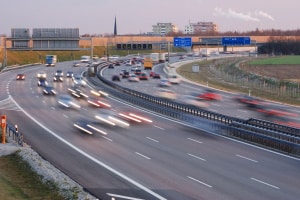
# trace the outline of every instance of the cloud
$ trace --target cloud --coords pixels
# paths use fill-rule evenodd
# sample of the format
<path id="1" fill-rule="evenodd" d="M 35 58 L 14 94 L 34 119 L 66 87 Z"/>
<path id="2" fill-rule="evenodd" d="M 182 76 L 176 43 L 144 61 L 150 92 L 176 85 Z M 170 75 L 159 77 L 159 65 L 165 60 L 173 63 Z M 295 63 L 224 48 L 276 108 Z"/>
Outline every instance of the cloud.
<path id="1" fill-rule="evenodd" d="M 261 11 L 257 11 L 256 14 L 258 16 L 260 16 L 268 19 L 272 21 L 276 20 L 272 17 L 272 16 L 265 12 Z"/>
<path id="2" fill-rule="evenodd" d="M 214 11 L 213 15 L 216 16 L 224 16 L 228 18 L 232 18 L 239 19 L 245 21 L 253 21 L 257 22 L 261 20 L 260 19 L 255 17 L 251 16 L 251 14 L 245 14 L 238 12 L 235 11 L 230 8 L 226 11 L 225 11 L 221 8 L 215 8 Z"/>

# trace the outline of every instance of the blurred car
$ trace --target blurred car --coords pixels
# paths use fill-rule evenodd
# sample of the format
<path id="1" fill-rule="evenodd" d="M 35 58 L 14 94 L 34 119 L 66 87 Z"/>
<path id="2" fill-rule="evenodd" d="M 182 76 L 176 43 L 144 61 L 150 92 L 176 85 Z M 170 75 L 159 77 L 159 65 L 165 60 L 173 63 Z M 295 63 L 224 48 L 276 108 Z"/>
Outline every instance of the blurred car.
<path id="1" fill-rule="evenodd" d="M 55 76 L 63 76 L 63 71 L 61 70 L 57 70 L 55 74 Z"/>
<path id="2" fill-rule="evenodd" d="M 135 66 L 131 67 L 131 70 L 129 71 L 135 72 L 138 68 Z"/>
<path id="3" fill-rule="evenodd" d="M 93 123 L 86 119 L 82 118 L 81 118 L 79 119 L 78 120 L 74 122 L 73 126 L 81 131 L 91 135 L 95 133 L 100 133 L 106 135 L 108 134 L 104 131 L 95 126 Z"/>
<path id="4" fill-rule="evenodd" d="M 152 76 L 156 73 L 153 71 L 152 70 L 149 74 L 150 77 L 154 77 Z"/>
<path id="5" fill-rule="evenodd" d="M 259 108 L 264 105 L 266 104 L 266 102 L 262 100 L 248 95 L 243 94 L 239 94 L 234 97 L 234 100 L 245 105 L 250 108 Z"/>
<path id="6" fill-rule="evenodd" d="M 97 122 L 110 126 L 116 126 L 124 128 L 128 128 L 130 125 L 127 121 L 123 120 L 115 111 L 111 110 L 102 110 L 95 115 L 95 119 L 99 121 Z"/>
<path id="7" fill-rule="evenodd" d="M 204 109 L 209 107 L 209 104 L 202 99 L 199 98 L 191 95 L 184 95 L 180 100 L 183 104 L 190 105 L 197 107 L 202 108 Z"/>
<path id="8" fill-rule="evenodd" d="M 153 79 L 160 79 L 161 78 L 159 73 L 154 72 L 154 74 L 152 76 Z"/>
<path id="9" fill-rule="evenodd" d="M 165 99 L 174 100 L 178 98 L 178 96 L 174 91 L 166 89 L 161 89 L 157 91 L 156 94 L 157 96 Z"/>
<path id="10" fill-rule="evenodd" d="M 73 65 L 73 67 L 79 67 L 80 65 L 80 63 L 78 62 L 74 62 Z"/>
<path id="11" fill-rule="evenodd" d="M 120 66 L 122 64 L 118 61 L 116 61 L 115 64 L 116 66 Z"/>
<path id="12" fill-rule="evenodd" d="M 113 64 L 109 64 L 108 68 L 113 69 L 114 68 Z"/>
<path id="13" fill-rule="evenodd" d="M 120 76 L 122 76 L 125 71 L 128 71 L 125 69 L 121 69 L 119 73 Z"/>
<path id="14" fill-rule="evenodd" d="M 167 76 L 167 77 L 170 83 L 173 84 L 178 84 L 182 81 L 181 80 L 178 76 L 179 75 L 174 74 L 170 74 L 168 75 Z"/>
<path id="15" fill-rule="evenodd" d="M 47 74 L 44 72 L 40 72 L 38 73 L 37 74 L 37 78 L 45 78 L 46 80 Z"/>
<path id="16" fill-rule="evenodd" d="M 48 95 L 56 95 L 57 93 L 53 87 L 48 85 L 46 86 L 44 86 L 43 89 L 43 94 Z"/>
<path id="17" fill-rule="evenodd" d="M 37 85 L 40 87 L 44 87 L 48 85 L 48 83 L 46 79 L 45 78 L 41 78 L 39 79 L 38 80 Z"/>
<path id="18" fill-rule="evenodd" d="M 87 84 L 83 77 L 80 75 L 76 75 L 72 77 L 73 82 L 75 85 L 79 85 L 80 86 L 85 87 Z"/>
<path id="19" fill-rule="evenodd" d="M 206 100 L 222 100 L 222 96 L 215 91 L 210 89 L 208 89 L 198 95 L 197 96 L 198 98 Z"/>
<path id="20" fill-rule="evenodd" d="M 72 78 L 74 75 L 75 74 L 71 71 L 68 71 L 66 74 L 67 79 L 68 78 Z"/>
<path id="21" fill-rule="evenodd" d="M 120 81 L 120 77 L 117 75 L 113 75 L 112 77 L 112 81 Z"/>
<path id="22" fill-rule="evenodd" d="M 77 98 L 87 98 L 90 97 L 86 94 L 85 93 L 85 92 L 80 89 L 78 85 L 74 85 L 73 87 L 68 88 L 68 90 L 72 96 L 76 97 Z"/>
<path id="23" fill-rule="evenodd" d="M 89 97 L 87 100 L 88 104 L 94 107 L 101 108 L 111 108 L 111 105 L 108 103 L 110 102 L 108 102 L 102 98 L 96 97 Z"/>
<path id="24" fill-rule="evenodd" d="M 161 79 L 159 83 L 158 84 L 159 87 L 170 87 L 171 85 L 171 84 L 168 79 Z"/>
<path id="25" fill-rule="evenodd" d="M 17 74 L 16 79 L 17 80 L 25 80 L 25 74 Z"/>
<path id="26" fill-rule="evenodd" d="M 123 119 L 131 123 L 141 123 L 143 122 L 148 123 L 152 123 L 152 120 L 148 118 L 141 115 L 141 114 L 130 112 L 132 111 L 120 111 L 119 113 L 118 111 L 118 116 L 119 116 Z"/>
<path id="27" fill-rule="evenodd" d="M 128 78 L 130 73 L 128 71 L 124 71 L 122 75 L 122 78 Z"/>
<path id="28" fill-rule="evenodd" d="M 139 79 L 137 75 L 133 74 L 129 74 L 128 81 L 131 82 L 139 82 Z"/>
<path id="29" fill-rule="evenodd" d="M 54 75 L 53 77 L 53 81 L 56 82 L 63 82 L 63 76 L 59 75 Z"/>
<path id="30" fill-rule="evenodd" d="M 136 69 L 134 72 L 134 74 L 139 75 L 143 72 L 142 71 L 141 69 Z"/>
<path id="31" fill-rule="evenodd" d="M 149 78 L 147 74 L 143 72 L 144 73 L 142 73 L 138 76 L 139 80 L 148 80 Z"/>
<path id="32" fill-rule="evenodd" d="M 75 103 L 74 99 L 69 95 L 68 95 L 62 94 L 64 95 L 59 95 L 57 98 L 57 100 L 58 104 L 66 108 L 72 108 L 79 109 L 82 107 L 79 104 Z"/>
<path id="33" fill-rule="evenodd" d="M 142 63 L 140 62 L 136 62 L 135 66 L 136 64 L 136 67 L 142 67 Z"/>

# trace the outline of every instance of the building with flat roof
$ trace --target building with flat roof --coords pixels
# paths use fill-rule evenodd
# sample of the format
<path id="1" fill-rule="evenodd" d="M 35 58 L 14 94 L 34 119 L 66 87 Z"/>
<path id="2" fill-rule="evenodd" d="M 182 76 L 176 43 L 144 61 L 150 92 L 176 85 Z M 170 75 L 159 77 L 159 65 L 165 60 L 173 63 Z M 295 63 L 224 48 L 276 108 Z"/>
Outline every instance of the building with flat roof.
<path id="1" fill-rule="evenodd" d="M 218 25 L 212 22 L 198 22 L 196 23 L 189 23 L 189 25 L 185 26 L 184 30 L 184 34 L 194 34 L 206 32 L 218 32 Z"/>
<path id="2" fill-rule="evenodd" d="M 153 35 L 165 35 L 169 33 L 170 32 L 178 33 L 178 29 L 177 25 L 175 25 L 171 23 L 157 23 L 157 24 L 152 26 Z"/>

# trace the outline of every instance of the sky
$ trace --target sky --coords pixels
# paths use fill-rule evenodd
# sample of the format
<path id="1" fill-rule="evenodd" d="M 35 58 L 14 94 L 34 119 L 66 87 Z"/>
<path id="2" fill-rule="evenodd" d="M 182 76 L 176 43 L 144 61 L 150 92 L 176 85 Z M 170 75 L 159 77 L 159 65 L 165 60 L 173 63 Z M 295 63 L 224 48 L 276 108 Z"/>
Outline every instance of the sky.
<path id="1" fill-rule="evenodd" d="M 0 34 L 4 34 L 10 37 L 12 28 L 28 28 L 32 31 L 33 28 L 79 28 L 80 35 L 87 34 L 112 34 L 114 30 L 114 21 L 116 16 L 117 24 L 117 31 L 119 35 L 126 34 L 135 34 L 152 32 L 152 26 L 158 23 L 172 23 L 178 26 L 179 30 L 183 31 L 185 26 L 190 23 L 203 22 L 212 22 L 218 25 L 220 32 L 233 31 L 244 32 L 258 29 L 267 30 L 273 29 L 288 30 L 296 30 L 300 28 L 299 0 L 212 0 L 187 0 L 183 1 L 179 0 L 0 0 L 1 9 L 0 14 Z"/>

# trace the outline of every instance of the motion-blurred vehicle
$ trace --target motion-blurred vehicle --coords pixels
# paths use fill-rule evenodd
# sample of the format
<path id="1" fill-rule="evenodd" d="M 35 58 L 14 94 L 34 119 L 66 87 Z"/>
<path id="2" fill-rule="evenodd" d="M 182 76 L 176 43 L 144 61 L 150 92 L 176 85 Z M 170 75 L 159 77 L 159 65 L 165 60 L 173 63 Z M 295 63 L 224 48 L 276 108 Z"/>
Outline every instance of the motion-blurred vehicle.
<path id="1" fill-rule="evenodd" d="M 222 96 L 215 91 L 210 89 L 206 89 L 206 90 L 198 95 L 197 96 L 198 98 L 206 100 L 215 100 L 219 101 L 222 100 Z"/>
<path id="2" fill-rule="evenodd" d="M 124 128 L 128 128 L 130 125 L 127 121 L 123 120 L 115 111 L 111 110 L 102 110 L 95 115 L 95 119 L 100 123 L 105 124 L 109 126 L 116 126 Z"/>
<path id="3" fill-rule="evenodd" d="M 79 86 L 75 85 L 75 86 L 68 88 L 68 90 L 72 96 L 76 97 L 77 98 L 87 98 L 89 97 L 84 91 L 83 92 Z"/>
<path id="4" fill-rule="evenodd" d="M 140 75 L 142 72 L 142 70 L 138 69 L 137 68 L 134 72 L 135 75 Z"/>
<path id="5" fill-rule="evenodd" d="M 54 75 L 53 77 L 53 81 L 56 82 L 63 82 L 63 76 L 59 75 Z"/>
<path id="6" fill-rule="evenodd" d="M 128 78 L 130 73 L 128 71 L 124 71 L 122 75 L 122 78 Z"/>
<path id="7" fill-rule="evenodd" d="M 16 79 L 17 80 L 25 80 L 25 74 L 17 74 Z"/>
<path id="8" fill-rule="evenodd" d="M 157 91 L 156 94 L 157 96 L 165 99 L 174 100 L 178 98 L 178 96 L 174 91 L 166 89 L 161 89 Z"/>
<path id="9" fill-rule="evenodd" d="M 80 65 L 80 63 L 78 62 L 74 62 L 73 65 L 73 67 L 79 67 Z"/>
<path id="10" fill-rule="evenodd" d="M 114 68 L 113 64 L 109 64 L 108 68 L 113 69 L 114 69 Z"/>
<path id="11" fill-rule="evenodd" d="M 138 68 L 136 66 L 132 66 L 134 67 L 131 67 L 130 71 L 135 72 Z"/>
<path id="12" fill-rule="evenodd" d="M 245 105 L 250 108 L 259 108 L 265 105 L 266 103 L 266 102 L 262 100 L 248 95 L 243 94 L 239 94 L 234 97 L 234 100 L 240 103 Z"/>
<path id="13" fill-rule="evenodd" d="M 139 79 L 137 75 L 133 74 L 129 74 L 128 81 L 131 82 L 139 82 Z"/>
<path id="14" fill-rule="evenodd" d="M 88 104 L 94 107 L 101 108 L 111 108 L 111 105 L 108 103 L 110 102 L 108 102 L 102 98 L 96 97 L 89 97 L 87 100 Z"/>
<path id="15" fill-rule="evenodd" d="M 119 111 L 118 113 L 118 117 L 119 116 L 123 119 L 129 122 L 130 123 L 152 123 L 152 120 L 138 113 L 134 113 L 130 111 Z"/>
<path id="16" fill-rule="evenodd" d="M 39 87 L 44 87 L 48 85 L 48 83 L 46 79 L 44 78 L 39 78 L 37 84 Z"/>
<path id="17" fill-rule="evenodd" d="M 159 73 L 154 72 L 154 74 L 152 76 L 153 79 L 160 79 L 161 78 Z"/>
<path id="18" fill-rule="evenodd" d="M 179 75 L 174 74 L 170 74 L 168 75 L 167 76 L 167 77 L 170 83 L 173 84 L 178 84 L 182 81 L 181 80 L 178 76 Z"/>
<path id="19" fill-rule="evenodd" d="M 42 78 L 46 79 L 47 75 L 45 72 L 38 72 L 37 74 L 37 78 Z"/>
<path id="20" fill-rule="evenodd" d="M 51 86 L 47 85 L 48 86 L 44 86 L 43 89 L 43 94 L 48 95 L 56 95 L 57 93 L 54 88 L 55 87 Z"/>
<path id="21" fill-rule="evenodd" d="M 87 85 L 86 81 L 84 79 L 81 75 L 74 75 L 72 78 L 74 84 L 77 85 L 84 87 Z"/>
<path id="22" fill-rule="evenodd" d="M 171 84 L 168 79 L 161 79 L 158 84 L 159 87 L 170 87 L 171 85 Z"/>
<path id="23" fill-rule="evenodd" d="M 75 102 L 75 101 L 70 95 L 62 94 L 61 96 L 60 94 L 57 98 L 57 100 L 58 104 L 66 108 L 71 108 L 80 109 L 81 107 L 80 105 Z"/>
<path id="24" fill-rule="evenodd" d="M 189 105 L 197 107 L 204 109 L 208 108 L 209 106 L 209 104 L 202 99 L 199 98 L 191 95 L 185 95 L 179 100 L 184 104 Z"/>
<path id="25" fill-rule="evenodd" d="M 71 71 L 68 71 L 66 74 L 67 79 L 68 78 L 72 78 L 74 75 L 75 74 Z"/>
<path id="26" fill-rule="evenodd" d="M 83 132 L 91 135 L 96 133 L 100 133 L 106 135 L 108 134 L 104 131 L 95 126 L 92 122 L 86 119 L 81 118 L 79 119 L 72 125 L 76 128 Z"/>
<path id="27" fill-rule="evenodd" d="M 112 81 L 120 81 L 120 77 L 117 75 L 113 75 L 112 77 Z"/>
<path id="28" fill-rule="evenodd" d="M 149 78 L 147 74 L 143 72 L 144 73 L 142 73 L 138 76 L 139 80 L 148 80 Z"/>

